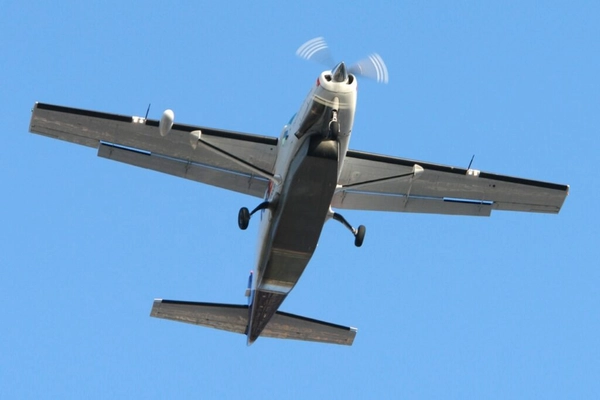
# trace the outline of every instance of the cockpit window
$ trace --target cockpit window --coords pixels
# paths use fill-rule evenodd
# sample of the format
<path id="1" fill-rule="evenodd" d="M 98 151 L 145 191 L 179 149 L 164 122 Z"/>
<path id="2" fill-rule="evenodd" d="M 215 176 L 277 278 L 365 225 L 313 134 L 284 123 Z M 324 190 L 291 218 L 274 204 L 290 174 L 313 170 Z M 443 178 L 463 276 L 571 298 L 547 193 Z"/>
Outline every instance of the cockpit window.
<path id="1" fill-rule="evenodd" d="M 288 125 L 291 124 L 296 116 L 296 114 L 294 114 L 290 119 L 288 123 Z"/>

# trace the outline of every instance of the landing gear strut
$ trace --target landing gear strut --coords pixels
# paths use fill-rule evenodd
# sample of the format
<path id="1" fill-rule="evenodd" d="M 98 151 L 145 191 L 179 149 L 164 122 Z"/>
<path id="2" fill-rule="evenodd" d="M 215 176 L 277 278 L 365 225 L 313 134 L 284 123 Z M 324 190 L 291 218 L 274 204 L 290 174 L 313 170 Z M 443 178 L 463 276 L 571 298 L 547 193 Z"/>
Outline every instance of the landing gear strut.
<path id="1" fill-rule="evenodd" d="M 354 243 L 356 247 L 361 247 L 363 243 L 366 232 L 366 228 L 364 225 L 360 225 L 357 229 L 351 226 L 345 218 L 341 214 L 334 212 L 332 214 L 332 218 L 337 221 L 341 223 L 348 229 L 351 231 L 355 238 L 355 242 Z"/>
<path id="2" fill-rule="evenodd" d="M 331 113 L 331 118 L 329 124 L 329 129 L 327 133 L 329 139 L 333 139 L 337 138 L 340 133 L 340 125 L 338 119 L 339 101 L 338 97 L 333 98 L 333 103 Z"/>
<path id="3" fill-rule="evenodd" d="M 265 201 L 260 204 L 251 212 L 246 207 L 242 207 L 239 211 L 238 216 L 238 225 L 241 230 L 247 229 L 251 216 L 258 211 L 263 210 L 269 207 L 270 203 L 269 201 Z"/>
<path id="4" fill-rule="evenodd" d="M 333 110 L 332 113 L 332 118 L 329 124 L 329 131 L 328 133 L 330 138 L 335 138 L 339 136 L 340 131 L 340 127 L 339 122 L 337 118 L 337 110 Z"/>

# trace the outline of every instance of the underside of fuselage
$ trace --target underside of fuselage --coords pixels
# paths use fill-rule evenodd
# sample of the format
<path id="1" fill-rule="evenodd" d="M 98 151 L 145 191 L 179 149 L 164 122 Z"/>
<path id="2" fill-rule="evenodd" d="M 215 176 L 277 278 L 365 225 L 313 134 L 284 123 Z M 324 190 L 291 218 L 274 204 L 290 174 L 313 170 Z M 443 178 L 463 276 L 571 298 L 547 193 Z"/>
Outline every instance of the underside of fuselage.
<path id="1" fill-rule="evenodd" d="M 271 245 L 267 252 L 264 265 L 258 265 L 260 279 L 257 283 L 249 310 L 248 343 L 255 341 L 290 291 L 299 279 L 315 250 L 329 209 L 331 200 L 337 183 L 339 146 L 337 141 L 324 139 L 321 135 L 312 135 L 304 140 L 290 167 L 281 195 L 269 210 L 272 214 L 268 241 Z"/>

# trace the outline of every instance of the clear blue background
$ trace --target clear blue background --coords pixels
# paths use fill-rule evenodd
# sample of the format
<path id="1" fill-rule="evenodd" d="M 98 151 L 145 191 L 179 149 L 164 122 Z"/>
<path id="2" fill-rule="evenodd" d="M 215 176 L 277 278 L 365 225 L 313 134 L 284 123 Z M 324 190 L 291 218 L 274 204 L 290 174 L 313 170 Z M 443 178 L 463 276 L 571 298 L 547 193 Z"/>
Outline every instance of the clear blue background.
<path id="1" fill-rule="evenodd" d="M 2 309 L 0 328 L 0 398 L 489 398 L 598 398 L 600 394 L 599 130 L 600 122 L 600 7 L 597 2 L 477 2 L 336 1 L 170 2 L 152 1 L 4 2 L 0 30 L 0 112 L 2 116 L 0 270 Z M 256 206 L 256 199 L 98 158 L 94 150 L 27 133 L 31 109 L 36 101 L 130 115 L 144 115 L 149 102 L 151 119 L 170 107 L 180 122 L 274 136 L 300 105 L 323 66 L 297 59 L 294 50 L 308 39 L 323 35 L 338 60 L 353 62 L 376 50 L 385 59 L 391 75 L 388 86 L 361 79 L 351 148 L 465 167 L 475 153 L 474 169 L 572 185 L 571 192 L 559 216 L 498 212 L 487 218 L 346 211 L 349 221 L 369 228 L 363 248 L 355 249 L 351 235 L 339 224 L 328 222 L 310 265 L 282 310 L 360 328 L 353 347 L 264 339 L 247 348 L 243 336 L 148 317 L 154 297 L 242 304 L 248 272 L 254 267 L 257 224 L 242 232 L 237 227 L 237 209 Z"/>

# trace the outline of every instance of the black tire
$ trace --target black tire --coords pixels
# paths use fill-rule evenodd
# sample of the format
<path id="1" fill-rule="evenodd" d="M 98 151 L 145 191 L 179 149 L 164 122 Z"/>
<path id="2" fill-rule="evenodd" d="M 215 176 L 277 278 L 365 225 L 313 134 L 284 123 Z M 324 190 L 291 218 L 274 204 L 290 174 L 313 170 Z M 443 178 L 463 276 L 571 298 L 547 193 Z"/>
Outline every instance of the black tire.
<path id="1" fill-rule="evenodd" d="M 246 230 L 249 224 L 250 216 L 249 210 L 245 207 L 244 207 L 240 209 L 238 216 L 238 225 L 241 230 Z"/>
<path id="2" fill-rule="evenodd" d="M 366 232 L 366 228 L 364 225 L 360 225 L 358 228 L 357 235 L 356 233 L 355 240 L 355 246 L 357 247 L 361 247 L 363 243 Z"/>

